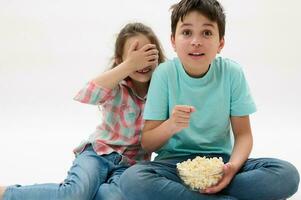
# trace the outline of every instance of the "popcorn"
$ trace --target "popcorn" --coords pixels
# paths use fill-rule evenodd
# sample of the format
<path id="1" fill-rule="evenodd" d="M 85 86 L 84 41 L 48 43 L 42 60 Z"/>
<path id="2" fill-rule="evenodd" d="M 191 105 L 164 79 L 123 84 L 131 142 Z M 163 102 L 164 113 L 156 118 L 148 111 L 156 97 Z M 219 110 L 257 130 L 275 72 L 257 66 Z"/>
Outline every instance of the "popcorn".
<path id="1" fill-rule="evenodd" d="M 183 182 L 193 190 L 202 190 L 217 184 L 222 177 L 223 175 L 223 164 L 224 166 L 223 160 L 221 157 L 217 158 L 218 157 L 209 158 L 197 156 L 197 157 L 193 159 L 194 160 L 189 159 L 180 163 L 177 163 L 177 167 L 178 173 Z"/>

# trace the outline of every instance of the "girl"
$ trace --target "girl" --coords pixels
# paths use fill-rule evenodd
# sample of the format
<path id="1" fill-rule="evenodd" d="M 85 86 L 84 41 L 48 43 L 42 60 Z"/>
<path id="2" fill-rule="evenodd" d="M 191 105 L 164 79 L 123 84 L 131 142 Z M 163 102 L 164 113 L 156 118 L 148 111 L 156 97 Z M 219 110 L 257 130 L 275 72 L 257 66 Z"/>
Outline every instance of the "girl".
<path id="1" fill-rule="evenodd" d="M 131 23 L 123 27 L 118 36 L 115 45 L 114 61 L 112 68 L 91 81 L 79 92 L 75 98 L 79 102 L 97 105 L 100 105 L 102 109 L 102 122 L 91 136 L 74 150 L 76 157 L 66 179 L 60 184 L 42 184 L 27 186 L 18 186 L 0 187 L 0 199 L 7 200 L 52 200 L 56 199 L 73 200 L 87 200 L 100 199 L 117 200 L 122 199 L 122 195 L 119 189 L 119 177 L 128 167 L 139 161 L 150 159 L 150 155 L 142 149 L 140 143 L 143 124 L 142 114 L 152 73 L 155 67 L 165 59 L 159 42 L 153 31 L 148 27 L 140 23 Z"/>

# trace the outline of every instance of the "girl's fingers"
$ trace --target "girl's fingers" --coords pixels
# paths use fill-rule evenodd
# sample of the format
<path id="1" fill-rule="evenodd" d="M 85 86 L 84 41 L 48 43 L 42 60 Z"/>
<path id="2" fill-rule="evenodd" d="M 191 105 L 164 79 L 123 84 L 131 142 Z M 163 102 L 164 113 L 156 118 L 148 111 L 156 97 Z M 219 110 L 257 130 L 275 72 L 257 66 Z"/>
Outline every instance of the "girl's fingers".
<path id="1" fill-rule="evenodd" d="M 145 65 L 148 66 L 157 66 L 158 65 L 158 61 L 156 60 L 152 60 L 154 61 L 147 61 L 149 62 Z"/>
<path id="2" fill-rule="evenodd" d="M 153 49 L 156 49 L 156 45 L 152 44 L 148 44 L 144 45 L 141 49 L 141 51 L 145 52 Z"/>
<path id="3" fill-rule="evenodd" d="M 149 56 L 154 55 L 158 55 L 159 53 L 160 52 L 156 49 L 152 49 L 147 51 L 146 50 L 146 55 Z"/>
<path id="4" fill-rule="evenodd" d="M 135 40 L 130 46 L 128 52 L 131 52 L 137 50 L 139 42 L 137 41 L 139 40 Z"/>
<path id="5" fill-rule="evenodd" d="M 158 60 L 158 57 L 160 56 L 156 55 L 151 55 L 147 57 L 148 61 L 154 61 Z"/>

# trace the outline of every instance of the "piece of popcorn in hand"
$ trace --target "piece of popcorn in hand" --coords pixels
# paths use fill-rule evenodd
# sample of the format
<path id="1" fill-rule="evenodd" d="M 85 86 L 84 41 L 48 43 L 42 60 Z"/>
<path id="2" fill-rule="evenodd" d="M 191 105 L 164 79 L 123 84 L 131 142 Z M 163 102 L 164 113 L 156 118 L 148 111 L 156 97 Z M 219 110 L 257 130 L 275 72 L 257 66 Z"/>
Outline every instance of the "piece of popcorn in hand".
<path id="1" fill-rule="evenodd" d="M 218 157 L 209 158 L 197 156 L 197 157 L 193 159 L 194 160 L 189 159 L 180 163 L 177 163 L 177 168 L 180 179 L 181 178 L 185 185 L 189 186 L 192 190 L 203 190 L 207 188 L 215 185 L 219 182 L 223 175 L 223 167 L 224 163 L 222 158 L 221 157 L 217 158 Z"/>

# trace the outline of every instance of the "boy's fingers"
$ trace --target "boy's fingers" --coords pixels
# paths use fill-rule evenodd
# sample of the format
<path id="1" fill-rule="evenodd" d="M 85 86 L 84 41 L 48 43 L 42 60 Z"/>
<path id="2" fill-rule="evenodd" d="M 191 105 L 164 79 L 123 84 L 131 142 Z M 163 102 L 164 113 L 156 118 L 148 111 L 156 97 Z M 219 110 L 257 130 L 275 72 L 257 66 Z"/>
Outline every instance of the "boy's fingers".
<path id="1" fill-rule="evenodd" d="M 180 111 L 182 113 L 176 113 L 176 117 L 180 119 L 190 119 L 190 114 L 186 112 Z"/>
<path id="2" fill-rule="evenodd" d="M 221 180 L 221 182 L 220 182 L 216 185 L 209 188 L 208 188 L 205 189 L 201 192 L 209 194 L 213 194 L 218 192 L 224 188 L 226 184 L 225 185 L 225 181 Z"/>
<path id="3" fill-rule="evenodd" d="M 175 119 L 175 122 L 178 123 L 188 123 L 191 121 L 189 119 L 185 118 L 179 118 Z"/>
<path id="4" fill-rule="evenodd" d="M 195 107 L 191 106 L 190 105 L 191 109 L 190 107 L 190 112 L 195 112 L 196 111 Z"/>
<path id="5" fill-rule="evenodd" d="M 196 111 L 194 110 L 196 109 L 192 106 L 184 105 L 177 105 L 175 106 L 176 110 L 181 111 L 188 113 Z"/>
<path id="6" fill-rule="evenodd" d="M 223 167 L 224 173 L 223 177 L 219 183 L 215 186 L 213 186 L 204 190 L 203 192 L 210 194 L 212 194 L 216 193 L 220 191 L 228 185 L 231 179 L 230 177 L 229 179 L 229 174 L 231 173 L 231 169 L 232 165 L 231 163 L 225 163 Z"/>
<path id="7" fill-rule="evenodd" d="M 179 111 L 188 112 L 186 113 L 190 112 L 190 107 L 186 105 L 178 105 L 175 107 L 177 111 Z"/>
<path id="8" fill-rule="evenodd" d="M 190 112 L 180 110 L 174 109 L 173 112 L 173 116 L 181 118 L 190 118 Z"/>
<path id="9" fill-rule="evenodd" d="M 181 122 L 177 122 L 177 126 L 182 127 L 180 128 L 185 128 L 189 127 L 189 123 Z"/>

